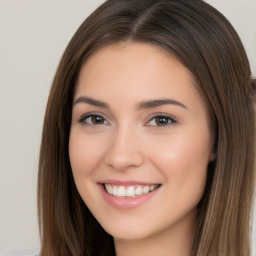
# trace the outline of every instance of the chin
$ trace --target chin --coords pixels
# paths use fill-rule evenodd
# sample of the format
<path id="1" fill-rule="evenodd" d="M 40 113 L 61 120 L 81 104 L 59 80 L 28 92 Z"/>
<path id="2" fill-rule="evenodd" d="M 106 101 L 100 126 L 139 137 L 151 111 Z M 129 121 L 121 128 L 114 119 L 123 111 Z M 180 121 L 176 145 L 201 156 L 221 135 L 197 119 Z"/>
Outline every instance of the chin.
<path id="1" fill-rule="evenodd" d="M 138 224 L 138 222 L 136 223 L 131 222 L 133 221 L 128 220 L 126 221 L 121 221 L 113 223 L 108 222 L 108 224 L 104 223 L 100 223 L 104 230 L 116 239 L 130 240 L 135 239 L 143 239 L 147 237 L 152 235 L 154 232 L 155 228 L 148 225 L 145 225 L 145 223 Z"/>

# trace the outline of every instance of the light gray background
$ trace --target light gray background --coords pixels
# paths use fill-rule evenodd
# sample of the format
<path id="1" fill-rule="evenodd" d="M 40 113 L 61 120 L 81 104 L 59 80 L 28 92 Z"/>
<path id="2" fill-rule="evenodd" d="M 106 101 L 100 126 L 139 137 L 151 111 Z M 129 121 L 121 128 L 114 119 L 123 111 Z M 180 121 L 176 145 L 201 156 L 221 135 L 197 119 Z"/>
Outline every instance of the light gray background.
<path id="1" fill-rule="evenodd" d="M 0 0 L 0 255 L 22 255 L 21 251 L 25 250 L 23 255 L 32 255 L 32 251 L 39 246 L 36 210 L 36 186 L 38 157 L 43 117 L 50 86 L 59 60 L 68 42 L 82 21 L 103 1 L 98 0 Z M 246 48 L 254 75 L 256 75 L 256 0 L 208 0 L 207 2 L 213 5 L 229 19 L 238 32 Z M 254 256 L 256 251 L 256 231 L 254 222 Z M 253 217 L 256 219 L 256 210 Z"/>

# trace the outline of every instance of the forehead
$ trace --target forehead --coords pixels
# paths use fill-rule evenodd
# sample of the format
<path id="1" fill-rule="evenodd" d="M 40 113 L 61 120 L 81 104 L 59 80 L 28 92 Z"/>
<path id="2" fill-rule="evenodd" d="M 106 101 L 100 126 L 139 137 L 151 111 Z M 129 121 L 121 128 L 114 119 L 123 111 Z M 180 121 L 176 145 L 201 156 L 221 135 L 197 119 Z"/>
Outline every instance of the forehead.
<path id="1" fill-rule="evenodd" d="M 194 78 L 189 70 L 185 67 L 173 56 L 165 50 L 155 45 L 144 43 L 121 43 L 117 44 L 109 45 L 98 50 L 89 57 L 82 67 L 80 71 L 77 83 L 77 87 L 78 91 L 80 88 L 89 89 L 93 83 L 93 88 L 95 91 L 100 83 L 101 89 L 109 87 L 108 80 L 117 88 L 122 86 L 127 87 L 127 86 L 132 87 L 133 82 L 137 84 L 137 90 L 143 85 L 148 84 L 148 90 L 150 85 L 154 84 L 157 86 L 156 90 L 161 90 L 161 84 L 169 84 L 171 79 L 173 84 L 178 83 L 183 84 L 190 83 L 194 88 L 195 82 Z"/>

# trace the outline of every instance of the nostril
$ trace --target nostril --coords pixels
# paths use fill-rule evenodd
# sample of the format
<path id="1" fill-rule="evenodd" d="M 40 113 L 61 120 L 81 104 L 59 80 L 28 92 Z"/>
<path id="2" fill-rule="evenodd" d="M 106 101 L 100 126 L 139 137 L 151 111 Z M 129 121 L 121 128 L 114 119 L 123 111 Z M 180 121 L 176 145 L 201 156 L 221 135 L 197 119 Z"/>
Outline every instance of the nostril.
<path id="1" fill-rule="evenodd" d="M 143 155 L 138 152 L 131 152 L 117 151 L 119 152 L 111 151 L 113 152 L 108 152 L 107 156 L 105 158 L 105 163 L 110 166 L 111 166 L 117 170 L 119 170 L 121 171 L 131 167 L 137 167 L 142 165 L 144 161 Z"/>

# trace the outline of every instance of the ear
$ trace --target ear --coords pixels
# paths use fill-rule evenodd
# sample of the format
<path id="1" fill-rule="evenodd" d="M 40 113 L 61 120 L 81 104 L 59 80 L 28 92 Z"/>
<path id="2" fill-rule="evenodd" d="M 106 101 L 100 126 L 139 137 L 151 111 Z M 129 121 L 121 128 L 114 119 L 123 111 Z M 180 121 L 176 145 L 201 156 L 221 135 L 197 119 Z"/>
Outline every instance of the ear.
<path id="1" fill-rule="evenodd" d="M 214 162 L 216 159 L 216 155 L 217 155 L 215 150 L 212 149 L 209 156 L 209 162 Z"/>
<path id="2" fill-rule="evenodd" d="M 216 141 L 215 141 L 211 149 L 209 156 L 209 162 L 214 162 L 216 160 L 217 156 L 217 145 Z"/>

